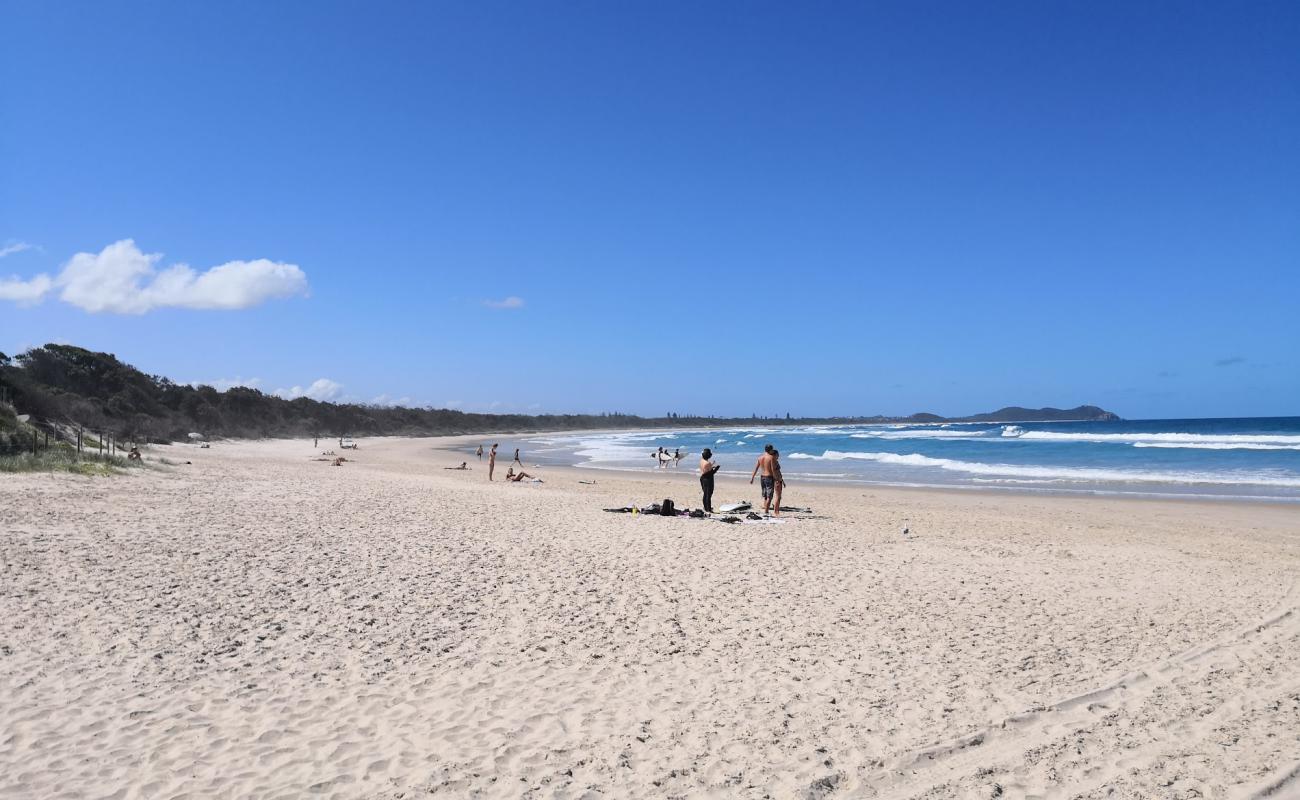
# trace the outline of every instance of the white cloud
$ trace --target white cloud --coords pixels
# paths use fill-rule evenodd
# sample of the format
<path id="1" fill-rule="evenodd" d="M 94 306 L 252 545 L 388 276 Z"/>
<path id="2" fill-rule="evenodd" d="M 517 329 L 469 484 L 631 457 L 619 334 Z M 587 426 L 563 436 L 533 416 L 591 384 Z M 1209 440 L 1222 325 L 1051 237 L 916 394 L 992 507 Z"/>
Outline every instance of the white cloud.
<path id="1" fill-rule="evenodd" d="M 403 396 L 394 398 L 386 393 L 382 393 L 369 401 L 371 405 L 390 407 L 413 407 L 414 401 L 408 396 Z"/>
<path id="2" fill-rule="evenodd" d="M 158 272 L 156 268 L 162 254 L 144 254 L 130 238 L 109 245 L 97 254 L 78 253 L 69 260 L 55 279 L 43 274 L 24 282 L 15 278 L 0 285 L 0 298 L 26 303 L 37 303 L 52 289 L 58 289 L 60 299 L 91 313 L 142 314 L 157 308 L 176 308 L 229 310 L 247 308 L 272 299 L 306 294 L 308 288 L 305 274 L 298 266 L 264 259 L 228 262 L 199 273 L 184 264 L 176 264 Z"/>
<path id="3" fill-rule="evenodd" d="M 49 276 L 44 274 L 39 274 L 29 280 L 25 281 L 15 276 L 5 279 L 0 279 L 0 300 L 8 300 L 23 306 L 40 303 L 54 283 Z"/>
<path id="4" fill-rule="evenodd" d="M 521 298 L 517 296 L 509 296 L 499 300 L 484 300 L 483 304 L 488 307 L 494 309 L 518 309 L 524 307 L 525 301 Z"/>
<path id="5" fill-rule="evenodd" d="M 161 254 L 144 254 L 130 238 L 108 245 L 98 254 L 78 253 L 69 260 L 55 283 L 61 288 L 61 299 L 93 313 L 102 311 L 138 314 L 162 307 L 228 310 L 246 308 L 274 298 L 305 294 L 307 290 L 306 276 L 298 266 L 261 259 L 253 261 L 231 261 L 198 274 L 186 264 L 177 264 L 157 273 L 155 266 L 161 259 Z"/>
<path id="6" fill-rule="evenodd" d="M 0 247 L 0 258 L 23 251 L 33 249 L 34 246 L 28 243 L 20 241 L 12 241 Z"/>
<path id="7" fill-rule="evenodd" d="M 327 378 L 320 378 L 304 389 L 300 386 L 294 386 L 288 389 L 277 389 L 272 393 L 284 399 L 295 399 L 301 397 L 306 397 L 320 401 L 329 401 L 339 398 L 344 385 Z"/>
<path id="8" fill-rule="evenodd" d="M 223 392 L 235 387 L 258 388 L 262 382 L 260 378 L 243 378 L 238 376 L 234 378 L 223 378 L 207 381 L 191 381 L 190 385 L 197 388 L 200 385 L 205 385 L 213 387 L 219 392 Z"/>

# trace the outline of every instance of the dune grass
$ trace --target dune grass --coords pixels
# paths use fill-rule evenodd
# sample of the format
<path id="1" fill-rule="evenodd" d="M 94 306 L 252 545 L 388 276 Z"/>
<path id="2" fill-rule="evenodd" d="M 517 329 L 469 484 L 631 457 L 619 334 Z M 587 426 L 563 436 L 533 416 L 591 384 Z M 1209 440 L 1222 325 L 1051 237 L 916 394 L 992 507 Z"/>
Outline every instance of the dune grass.
<path id="1" fill-rule="evenodd" d="M 80 455 L 70 448 L 59 447 L 40 451 L 36 454 L 26 453 L 0 456 L 0 473 L 45 472 L 65 472 L 75 474 L 93 476 L 107 476 L 120 473 L 125 470 L 144 467 L 142 462 L 132 462 L 121 456 L 95 456 L 84 453 Z"/>

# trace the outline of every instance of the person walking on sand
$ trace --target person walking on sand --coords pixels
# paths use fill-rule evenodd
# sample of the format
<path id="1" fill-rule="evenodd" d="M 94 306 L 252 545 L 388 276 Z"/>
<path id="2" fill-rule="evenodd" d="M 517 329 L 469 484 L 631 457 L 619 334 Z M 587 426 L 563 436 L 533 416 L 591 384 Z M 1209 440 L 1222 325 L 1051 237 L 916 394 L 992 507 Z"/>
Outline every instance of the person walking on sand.
<path id="1" fill-rule="evenodd" d="M 720 466 L 712 462 L 712 450 L 706 447 L 702 452 L 699 468 L 704 510 L 708 513 L 713 513 L 712 500 L 716 472 L 720 470 Z"/>
<path id="2" fill-rule="evenodd" d="M 780 515 L 781 496 L 785 485 L 779 462 L 779 451 L 773 449 L 770 454 L 771 456 L 771 465 L 773 474 L 774 496 L 773 504 L 774 508 L 774 516 L 779 517 Z"/>
<path id="3" fill-rule="evenodd" d="M 476 454 L 479 460 L 482 461 L 483 455 L 483 448 L 481 444 L 477 447 Z"/>
<path id="4" fill-rule="evenodd" d="M 495 465 L 497 449 L 498 445 L 494 443 L 491 447 L 489 454 L 488 467 L 490 481 L 494 479 L 493 476 Z"/>
<path id="5" fill-rule="evenodd" d="M 514 460 L 513 458 L 514 463 L 518 463 L 521 467 L 523 466 L 521 461 L 519 448 L 515 448 L 514 453 Z"/>
<path id="6" fill-rule="evenodd" d="M 774 490 L 774 472 L 775 450 L 770 443 L 764 446 L 764 453 L 759 456 L 751 476 L 750 484 L 752 485 L 756 476 L 761 472 L 761 479 L 760 484 L 764 501 L 763 506 L 763 511 L 766 516 L 769 512 Z"/>

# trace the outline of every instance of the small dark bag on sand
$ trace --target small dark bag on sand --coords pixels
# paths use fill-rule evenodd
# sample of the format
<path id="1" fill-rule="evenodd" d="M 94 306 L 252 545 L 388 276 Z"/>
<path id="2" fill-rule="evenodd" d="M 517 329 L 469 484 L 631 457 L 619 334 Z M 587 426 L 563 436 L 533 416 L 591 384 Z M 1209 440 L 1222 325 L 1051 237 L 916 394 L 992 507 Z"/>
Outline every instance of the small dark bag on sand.
<path id="1" fill-rule="evenodd" d="M 676 516 L 676 511 L 674 506 L 674 502 L 670 499 L 665 499 L 660 507 L 659 513 L 664 516 Z"/>

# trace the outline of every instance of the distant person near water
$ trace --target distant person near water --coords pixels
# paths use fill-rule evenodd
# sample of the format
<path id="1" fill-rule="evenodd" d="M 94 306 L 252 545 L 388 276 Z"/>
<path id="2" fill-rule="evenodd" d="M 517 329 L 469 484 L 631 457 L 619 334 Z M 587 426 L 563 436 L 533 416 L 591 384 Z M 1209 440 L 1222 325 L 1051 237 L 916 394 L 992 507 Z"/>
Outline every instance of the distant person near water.
<path id="1" fill-rule="evenodd" d="M 770 443 L 764 446 L 764 453 L 758 457 L 755 467 L 751 475 L 750 485 L 752 485 L 756 476 L 761 472 L 761 479 L 760 484 L 764 501 L 763 506 L 764 515 L 769 513 L 772 500 L 774 494 L 775 476 L 779 471 L 775 466 L 775 450 Z"/>
<path id="2" fill-rule="evenodd" d="M 489 481 L 494 480 L 493 475 L 495 466 L 496 456 L 498 444 L 494 443 L 491 447 L 489 454 L 488 468 L 489 472 Z"/>
<path id="3" fill-rule="evenodd" d="M 720 466 L 712 462 L 712 450 L 706 447 L 702 452 L 699 468 L 704 510 L 709 513 L 713 513 L 712 498 L 714 490 L 714 480 L 716 472 L 720 470 Z"/>
<path id="4" fill-rule="evenodd" d="M 481 444 L 477 447 L 476 454 L 479 460 L 482 461 L 484 451 Z"/>
<path id="5" fill-rule="evenodd" d="M 514 463 L 518 463 L 521 467 L 523 466 L 521 461 L 520 452 L 519 448 L 515 448 L 514 453 L 514 460 L 513 458 Z"/>

